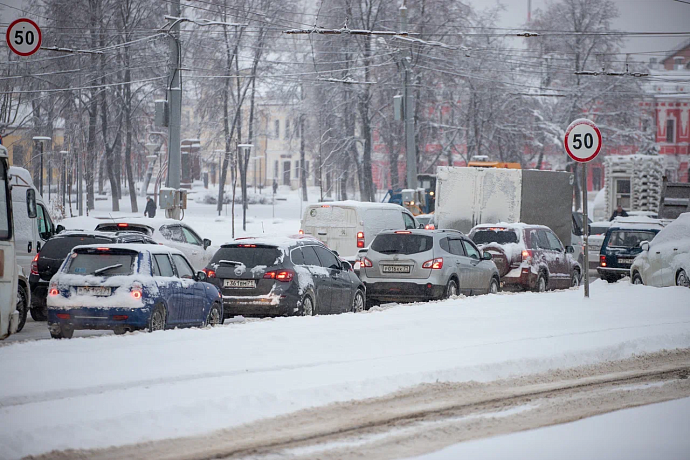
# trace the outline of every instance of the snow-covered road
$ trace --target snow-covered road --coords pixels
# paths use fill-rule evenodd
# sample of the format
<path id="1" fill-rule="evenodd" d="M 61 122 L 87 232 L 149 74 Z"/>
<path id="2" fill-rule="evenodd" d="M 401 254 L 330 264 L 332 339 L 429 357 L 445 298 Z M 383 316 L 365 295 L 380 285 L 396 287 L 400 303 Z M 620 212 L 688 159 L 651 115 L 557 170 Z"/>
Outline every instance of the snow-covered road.
<path id="1" fill-rule="evenodd" d="M 511 294 L 454 299 L 442 302 L 406 305 L 365 313 L 233 323 L 220 328 L 169 331 L 55 341 L 24 342 L 0 347 L 0 366 L 7 371 L 0 378 L 0 456 L 11 458 L 57 449 L 98 447 L 197 434 L 328 403 L 377 396 L 421 383 L 441 381 L 483 381 L 629 357 L 644 352 L 690 347 L 690 291 L 682 288 L 659 289 L 622 283 L 609 285 L 599 281 L 592 284 L 592 299 L 584 300 L 581 291 Z"/>

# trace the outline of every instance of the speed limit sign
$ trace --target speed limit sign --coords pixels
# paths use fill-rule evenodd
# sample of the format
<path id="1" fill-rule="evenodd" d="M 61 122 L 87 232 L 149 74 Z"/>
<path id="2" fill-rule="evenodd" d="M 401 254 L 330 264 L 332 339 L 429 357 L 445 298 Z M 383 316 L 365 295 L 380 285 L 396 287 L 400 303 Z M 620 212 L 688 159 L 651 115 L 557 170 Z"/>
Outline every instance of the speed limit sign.
<path id="1" fill-rule="evenodd" d="M 35 53 L 40 47 L 42 39 L 41 30 L 35 22 L 26 18 L 20 18 L 11 23 L 6 32 L 6 40 L 9 47 L 15 54 L 22 56 L 29 56 Z"/>
<path id="2" fill-rule="evenodd" d="M 588 162 L 595 158 L 601 149 L 602 139 L 601 133 L 597 126 L 591 121 L 587 119 L 578 119 L 571 123 L 567 129 L 565 135 L 564 143 L 566 152 L 574 161 L 583 163 Z"/>

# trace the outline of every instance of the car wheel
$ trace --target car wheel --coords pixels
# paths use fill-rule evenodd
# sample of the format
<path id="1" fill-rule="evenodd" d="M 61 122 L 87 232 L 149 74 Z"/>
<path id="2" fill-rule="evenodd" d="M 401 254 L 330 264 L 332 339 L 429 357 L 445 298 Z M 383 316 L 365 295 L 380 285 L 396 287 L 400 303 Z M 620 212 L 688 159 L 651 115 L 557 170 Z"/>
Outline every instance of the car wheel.
<path id="1" fill-rule="evenodd" d="M 116 335 L 122 335 L 126 334 L 127 330 L 123 328 L 119 327 L 113 330 L 113 333 Z"/>
<path id="2" fill-rule="evenodd" d="M 314 305 L 312 298 L 308 295 L 306 295 L 302 300 L 302 305 L 301 310 L 302 316 L 312 316 L 316 315 L 316 313 Z"/>
<path id="3" fill-rule="evenodd" d="M 497 278 L 492 278 L 490 284 L 488 291 L 489 294 L 495 294 L 499 292 L 500 284 Z"/>
<path id="4" fill-rule="evenodd" d="M 458 287 L 457 283 L 454 279 L 450 279 L 447 285 L 445 293 L 445 298 L 449 298 L 458 295 Z"/>
<path id="5" fill-rule="evenodd" d="M 206 321 L 206 325 L 213 327 L 223 324 L 224 319 L 221 314 L 221 310 L 218 303 L 214 303 L 211 308 L 209 312 L 208 317 Z"/>
<path id="6" fill-rule="evenodd" d="M 536 292 L 544 292 L 546 291 L 548 287 L 548 283 L 546 277 L 544 273 L 540 273 L 538 277 L 538 278 L 535 289 Z"/>
<path id="7" fill-rule="evenodd" d="M 158 303 L 155 307 L 151 315 L 148 328 L 149 332 L 157 331 L 165 329 L 166 319 L 166 311 L 164 306 Z"/>
<path id="8" fill-rule="evenodd" d="M 640 274 L 637 272 L 633 273 L 632 284 L 641 285 L 643 285 L 644 284 Z"/>
<path id="9" fill-rule="evenodd" d="M 578 270 L 574 270 L 572 275 L 571 282 L 571 287 L 579 287 L 581 282 L 581 276 Z"/>
<path id="10" fill-rule="evenodd" d="M 25 287 L 20 284 L 18 286 L 17 295 L 16 308 L 19 313 L 19 321 L 18 325 L 17 332 L 20 332 L 23 328 L 25 324 L 28 314 L 29 306 L 28 300 L 28 296 Z"/>
<path id="11" fill-rule="evenodd" d="M 49 329 L 52 338 L 57 339 L 70 339 L 73 337 L 74 329 L 69 327 L 63 326 L 54 326 Z"/>
<path id="12" fill-rule="evenodd" d="M 690 279 L 686 273 L 685 270 L 681 269 L 678 273 L 676 277 L 676 285 L 679 286 L 686 287 L 690 287 Z"/>
<path id="13" fill-rule="evenodd" d="M 365 300 L 363 291 L 359 288 L 355 294 L 353 301 L 352 310 L 353 313 L 357 313 L 362 312 L 365 308 Z"/>
<path id="14" fill-rule="evenodd" d="M 45 307 L 34 307 L 30 308 L 30 314 L 34 321 L 46 321 L 47 319 L 47 312 Z"/>

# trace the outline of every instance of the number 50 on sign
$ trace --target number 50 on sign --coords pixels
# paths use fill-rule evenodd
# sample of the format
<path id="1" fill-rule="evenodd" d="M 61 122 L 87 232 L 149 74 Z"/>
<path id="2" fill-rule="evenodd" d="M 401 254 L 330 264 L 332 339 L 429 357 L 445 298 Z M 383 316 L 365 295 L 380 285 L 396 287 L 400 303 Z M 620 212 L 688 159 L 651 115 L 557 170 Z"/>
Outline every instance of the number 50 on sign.
<path id="1" fill-rule="evenodd" d="M 566 152 L 574 161 L 581 162 L 589 162 L 597 156 L 601 148 L 602 142 L 601 132 L 592 121 L 585 119 L 579 119 L 571 123 L 567 129 L 565 135 L 564 144 Z"/>
<path id="2" fill-rule="evenodd" d="M 10 49 L 16 54 L 22 56 L 29 56 L 33 54 L 40 48 L 42 40 L 41 30 L 35 22 L 29 19 L 21 18 L 11 23 L 6 32 L 6 41 Z"/>

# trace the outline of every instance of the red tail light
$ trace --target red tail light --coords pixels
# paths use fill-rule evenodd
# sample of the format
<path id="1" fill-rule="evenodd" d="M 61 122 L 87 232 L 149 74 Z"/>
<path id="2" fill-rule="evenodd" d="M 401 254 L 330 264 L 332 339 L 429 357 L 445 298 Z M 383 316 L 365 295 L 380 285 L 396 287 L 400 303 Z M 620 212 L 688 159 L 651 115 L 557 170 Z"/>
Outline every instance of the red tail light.
<path id="1" fill-rule="evenodd" d="M 533 251 L 531 250 L 523 250 L 522 253 L 522 261 L 524 262 L 531 263 L 533 255 Z"/>
<path id="2" fill-rule="evenodd" d="M 424 228 L 426 229 L 424 230 L 435 230 L 435 225 L 433 224 L 426 224 Z"/>
<path id="3" fill-rule="evenodd" d="M 210 269 L 204 268 L 202 271 L 206 274 L 207 278 L 214 278 L 216 277 L 216 273 L 215 271 Z"/>
<path id="4" fill-rule="evenodd" d="M 300 235 L 303 235 L 304 234 L 304 230 L 300 229 L 299 232 Z"/>
<path id="5" fill-rule="evenodd" d="M 368 258 L 364 257 L 363 259 L 362 257 L 360 264 L 365 267 L 373 267 L 373 263 Z"/>
<path id="6" fill-rule="evenodd" d="M 38 254 L 38 252 L 32 261 L 30 271 L 31 275 L 36 275 L 40 274 L 38 272 L 37 261 L 39 256 Z"/>
<path id="7" fill-rule="evenodd" d="M 443 258 L 434 258 L 436 259 L 429 260 L 423 263 L 422 268 L 429 269 L 442 269 L 443 265 Z"/>
<path id="8" fill-rule="evenodd" d="M 126 228 L 130 225 L 127 223 L 119 223 L 118 222 L 117 227 L 122 228 Z"/>
<path id="9" fill-rule="evenodd" d="M 142 291 L 139 289 L 133 289 L 131 292 L 132 297 L 135 299 L 141 299 L 142 295 Z"/>
<path id="10" fill-rule="evenodd" d="M 51 296 L 55 296 L 59 295 L 59 293 L 58 289 L 54 288 L 51 288 L 49 291 L 49 295 Z"/>
<path id="11" fill-rule="evenodd" d="M 265 273 L 263 277 L 265 279 L 275 279 L 282 282 L 288 282 L 293 280 L 295 272 L 291 270 L 276 270 L 270 271 Z"/>
<path id="12" fill-rule="evenodd" d="M 104 247 L 98 247 L 97 250 L 100 251 L 109 251 L 110 248 Z"/>
<path id="13" fill-rule="evenodd" d="M 606 256 L 604 255 L 600 255 L 600 266 L 605 267 L 607 266 Z"/>
<path id="14" fill-rule="evenodd" d="M 128 315 L 114 315 L 113 314 L 112 319 L 118 321 L 123 321 L 128 319 Z"/>
<path id="15" fill-rule="evenodd" d="M 357 240 L 357 248 L 363 248 L 365 247 L 364 238 L 364 232 L 357 232 L 356 236 Z"/>
<path id="16" fill-rule="evenodd" d="M 411 234 L 411 232 L 409 231 L 395 231 L 396 234 Z"/>
<path id="17" fill-rule="evenodd" d="M 70 319 L 70 314 L 68 313 L 57 313 L 57 318 L 62 319 Z"/>

